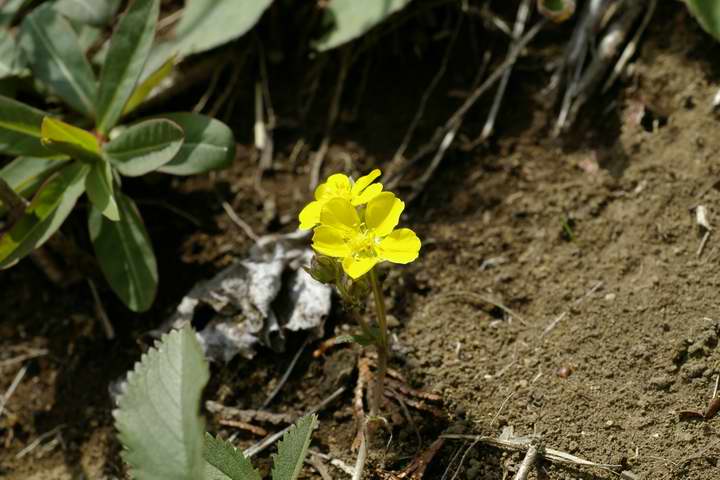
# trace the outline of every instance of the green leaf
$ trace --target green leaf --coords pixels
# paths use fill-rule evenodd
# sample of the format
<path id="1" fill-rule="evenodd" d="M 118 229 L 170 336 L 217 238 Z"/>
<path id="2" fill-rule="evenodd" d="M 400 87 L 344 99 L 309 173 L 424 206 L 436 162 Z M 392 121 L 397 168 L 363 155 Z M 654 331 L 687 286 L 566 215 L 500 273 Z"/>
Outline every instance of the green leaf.
<path id="1" fill-rule="evenodd" d="M 168 163 L 159 168 L 160 172 L 176 175 L 191 175 L 224 168 L 230 165 L 235 157 L 235 140 L 232 130 L 222 122 L 203 115 L 188 113 L 163 114 L 161 118 L 169 120 L 179 125 L 184 132 L 184 142 L 178 154 Z"/>
<path id="2" fill-rule="evenodd" d="M 0 27 L 9 27 L 12 23 L 19 10 L 25 5 L 29 3 L 32 0 L 8 0 L 0 3 Z"/>
<path id="3" fill-rule="evenodd" d="M 690 11 L 695 17 L 705 31 L 712 35 L 717 39 L 720 40 L 720 3 L 716 0 L 685 0 L 686 5 Z"/>
<path id="4" fill-rule="evenodd" d="M 333 25 L 333 29 L 315 45 L 318 50 L 323 51 L 338 47 L 361 36 L 388 17 L 408 4 L 411 0 L 333 0 L 326 9 L 326 17 Z"/>
<path id="5" fill-rule="evenodd" d="M 197 480 L 204 479 L 203 443 L 204 423 L 198 413 L 202 391 L 209 378 L 209 369 L 201 347 L 191 327 L 187 326 L 181 330 L 175 330 L 163 336 L 162 340 L 147 352 L 129 375 L 125 389 L 118 401 L 118 409 L 113 412 L 120 440 L 124 447 L 122 455 L 130 468 L 130 477 L 136 480 Z"/>
<path id="6" fill-rule="evenodd" d="M 67 157 L 54 158 L 18 157 L 0 170 L 0 178 L 6 181 L 11 188 L 21 196 L 27 197 L 34 193 L 47 178 L 53 173 L 65 165 Z M 0 215 L 5 214 L 5 208 L 0 201 Z"/>
<path id="7" fill-rule="evenodd" d="M 45 113 L 41 111 L 6 97 L 0 95 L 0 152 L 9 155 L 25 155 L 39 157 L 57 156 L 56 154 L 45 148 L 41 142 L 41 126 Z"/>
<path id="8" fill-rule="evenodd" d="M 136 124 L 126 129 L 115 139 L 104 145 L 104 151 L 105 155 L 121 174 L 127 176 L 139 176 L 155 170 L 171 161 L 182 147 L 184 135 L 183 130 L 176 123 L 163 119 L 151 119 Z"/>
<path id="9" fill-rule="evenodd" d="M 119 210 L 114 195 L 114 185 L 112 169 L 109 163 L 101 160 L 101 161 L 94 163 L 85 181 L 85 187 L 87 195 L 95 207 L 107 218 L 112 221 L 119 221 Z"/>
<path id="10" fill-rule="evenodd" d="M 186 6 L 181 20 L 175 32 L 175 36 L 181 57 L 209 50 L 226 43 L 241 36 L 254 26 L 273 0 L 244 0 L 240 2 L 236 0 L 186 0 Z"/>
<path id="11" fill-rule="evenodd" d="M 101 150 L 97 139 L 92 133 L 51 117 L 44 117 L 41 128 L 42 144 L 49 149 L 57 153 L 68 155 L 76 159 L 92 163 L 101 159 Z"/>
<path id="12" fill-rule="evenodd" d="M 55 4 L 55 9 L 70 19 L 80 23 L 96 27 L 103 27 L 111 22 L 120 4 L 120 0 L 58 0 Z"/>
<path id="13" fill-rule="evenodd" d="M 20 53 L 14 37 L 9 30 L 0 27 L 0 79 L 19 75 L 21 73 L 24 66 L 23 58 Z"/>
<path id="14" fill-rule="evenodd" d="M 68 20 L 54 10 L 50 4 L 44 4 L 25 17 L 21 29 L 20 43 L 25 52 L 34 76 L 65 101 L 73 108 L 91 118 L 95 117 L 95 100 L 97 96 L 97 87 L 94 74 L 79 43 L 77 35 Z"/>
<path id="15" fill-rule="evenodd" d="M 115 293 L 133 311 L 140 312 L 148 310 L 152 305 L 156 295 L 158 278 L 156 261 L 151 242 L 137 208 L 132 200 L 118 191 L 115 196 L 119 212 L 119 221 L 110 221 L 95 205 L 91 208 L 88 220 L 90 235 L 98 261 L 106 279 Z"/>
<path id="16" fill-rule="evenodd" d="M 139 106 L 164 79 L 172 73 L 175 64 L 176 58 L 174 55 L 139 84 L 128 101 L 124 109 L 123 114 L 124 115 L 132 111 Z"/>
<path id="17" fill-rule="evenodd" d="M 259 473 L 255 470 L 250 462 L 242 453 L 229 443 L 219 438 L 216 438 L 206 433 L 203 456 L 207 463 L 206 472 L 206 480 L 261 480 Z"/>
<path id="18" fill-rule="evenodd" d="M 98 98 L 98 120 L 97 127 L 101 133 L 106 133 L 115 126 L 134 90 L 142 72 L 147 59 L 154 39 L 156 26 L 159 13 L 159 0 L 135 0 L 130 6 L 120 21 L 116 30 L 111 39 L 110 46 L 102 70 Z"/>
<path id="19" fill-rule="evenodd" d="M 311 440 L 313 430 L 317 427 L 317 417 L 314 415 L 309 415 L 302 418 L 291 427 L 280 442 L 278 448 L 278 454 L 274 456 L 274 463 L 272 473 L 272 480 L 295 480 L 299 474 Z"/>
<path id="20" fill-rule="evenodd" d="M 84 189 L 84 179 L 90 168 L 77 162 L 67 166 L 48 179 L 35 196 L 27 208 L 23 217 L 15 223 L 11 229 L 0 237 L 0 268 L 5 268 L 11 265 L 45 243 L 50 236 L 58 230 L 73 208 Z"/>

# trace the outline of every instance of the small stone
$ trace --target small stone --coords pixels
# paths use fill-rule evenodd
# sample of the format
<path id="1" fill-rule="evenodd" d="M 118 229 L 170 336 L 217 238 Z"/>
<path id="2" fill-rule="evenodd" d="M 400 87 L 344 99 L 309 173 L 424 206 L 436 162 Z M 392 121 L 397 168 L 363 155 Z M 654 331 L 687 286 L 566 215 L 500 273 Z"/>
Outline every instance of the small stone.
<path id="1" fill-rule="evenodd" d="M 396 328 L 400 326 L 400 323 L 398 319 L 393 315 L 387 315 L 387 324 L 388 328 Z"/>
<path id="2" fill-rule="evenodd" d="M 609 293 L 605 295 L 604 300 L 609 302 L 613 302 L 616 298 L 616 294 L 614 293 Z"/>

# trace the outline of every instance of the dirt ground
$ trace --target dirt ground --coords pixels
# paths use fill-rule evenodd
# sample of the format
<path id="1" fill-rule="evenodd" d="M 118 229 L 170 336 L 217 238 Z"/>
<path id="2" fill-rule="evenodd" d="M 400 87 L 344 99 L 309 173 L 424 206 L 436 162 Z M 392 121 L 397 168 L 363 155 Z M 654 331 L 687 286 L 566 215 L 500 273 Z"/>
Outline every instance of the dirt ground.
<path id="1" fill-rule="evenodd" d="M 409 386 L 442 396 L 441 413 L 388 406 L 394 428 L 389 446 L 377 445 L 368 469 L 370 478 L 385 478 L 407 465 L 423 449 L 444 432 L 497 436 L 508 426 L 518 435 L 536 435 L 543 444 L 595 462 L 615 464 L 643 479 L 720 479 L 720 419 L 699 419 L 680 412 L 706 410 L 720 373 L 719 240 L 713 230 L 700 252 L 703 233 L 696 223 L 696 208 L 705 207 L 710 225 L 720 224 L 720 135 L 720 115 L 711 105 L 720 84 L 719 47 L 704 35 L 679 4 L 660 8 L 624 86 L 590 104 L 571 133 L 557 141 L 548 135 L 554 112 L 542 91 L 550 76 L 539 66 L 552 52 L 557 33 L 520 62 L 498 124 L 498 140 L 470 151 L 452 150 L 422 195 L 408 208 L 405 220 L 424 240 L 420 261 L 388 273 L 385 283 L 395 340 L 393 364 L 408 380 Z M 292 126 L 279 130 L 276 169 L 254 189 L 256 168 L 249 141 L 242 138 L 237 166 L 216 176 L 165 183 L 172 191 L 164 201 L 180 206 L 187 216 L 173 215 L 154 202 L 140 203 L 160 257 L 161 287 L 158 305 L 144 316 L 130 315 L 104 290 L 103 297 L 119 337 L 107 341 L 95 317 L 93 300 L 84 282 L 65 289 L 54 286 L 29 261 L 0 275 L 0 392 L 5 392 L 21 369 L 27 367 L 0 421 L 0 479 L 125 478 L 112 426 L 109 385 L 123 376 L 149 342 L 145 333 L 162 322 L 187 289 L 246 251 L 251 242 L 224 214 L 217 199 L 224 196 L 257 233 L 292 230 L 294 215 L 307 198 L 308 159 L 293 166 L 288 158 L 298 135 Z M 386 72 L 382 81 L 369 81 L 354 121 L 345 121 L 334 134 L 325 173 L 344 168 L 348 158 L 355 174 L 387 163 L 400 141 L 434 66 L 427 58 L 397 65 L 391 51 L 373 63 L 373 72 Z M 294 414 L 320 402 L 341 385 L 345 394 L 323 411 L 312 448 L 353 465 L 354 422 L 351 405 L 358 351 L 346 346 L 316 360 L 306 351 L 289 383 L 269 410 Z M 243 408 L 257 408 L 277 382 L 304 337 L 297 336 L 284 356 L 263 351 L 254 362 L 237 361 L 215 367 L 206 398 Z M 480 444 L 447 439 L 424 477 L 491 480 L 511 478 L 523 456 Z M 442 84 L 419 133 L 428 137 L 459 101 L 448 93 L 467 85 L 467 77 L 459 74 Z M 612 479 L 619 475 L 599 469 L 573 468 L 545 462 L 531 478 L 568 479 Z M 466 123 L 469 136 L 483 124 L 483 106 Z M 328 335 L 347 320 L 339 307 L 328 321 Z M 238 436 L 239 446 L 249 446 L 259 439 L 244 431 Z M 210 429 L 233 433 L 209 416 Z M 278 93 L 278 116 L 287 101 Z M 328 465 L 334 479 L 347 475 Z M 463 460 L 458 477 L 452 477 L 461 455 Z M 306 478 L 321 478 L 308 466 Z"/>

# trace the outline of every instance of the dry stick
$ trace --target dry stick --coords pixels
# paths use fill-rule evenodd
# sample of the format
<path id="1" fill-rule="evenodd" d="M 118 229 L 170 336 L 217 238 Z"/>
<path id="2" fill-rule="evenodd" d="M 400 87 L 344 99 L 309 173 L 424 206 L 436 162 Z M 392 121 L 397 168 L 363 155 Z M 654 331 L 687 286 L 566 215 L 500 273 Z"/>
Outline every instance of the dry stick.
<path id="1" fill-rule="evenodd" d="M 565 124 L 556 129 L 556 134 L 562 133 L 572 124 L 580 109 L 597 89 L 598 85 L 602 80 L 618 50 L 627 37 L 637 18 L 643 10 L 643 3 L 630 3 L 625 14 L 618 19 L 611 25 L 599 44 L 597 53 L 594 57 L 592 62 L 585 70 L 577 85 L 573 100 L 568 112 Z"/>
<path id="2" fill-rule="evenodd" d="M 302 353 L 304 352 L 308 345 L 310 340 L 310 335 L 308 335 L 300 347 L 295 354 L 286 370 L 277 385 L 269 395 L 263 404 L 261 408 L 264 409 L 268 406 L 281 390 L 284 386 L 288 380 L 294 368 Z"/>
<path id="3" fill-rule="evenodd" d="M 4 413 L 5 407 L 7 403 L 14 393 L 20 383 L 24 377 L 29 366 L 25 365 L 18 372 L 11 383 L 8 389 L 5 393 L 0 400 L 0 417 Z"/>
<path id="4" fill-rule="evenodd" d="M 540 336 L 540 339 L 544 337 L 549 333 L 559 324 L 561 320 L 565 318 L 569 312 L 568 309 L 553 320 L 543 331 Z M 573 306 L 577 306 L 581 304 L 585 299 L 594 293 L 605 284 L 601 281 L 596 283 L 593 287 L 582 296 L 573 303 Z"/>
<path id="5" fill-rule="evenodd" d="M 355 472 L 354 468 L 350 466 L 341 460 L 337 458 L 331 457 L 330 455 L 311 449 L 308 451 L 311 455 L 322 459 L 330 462 L 330 464 L 334 466 L 348 475 L 352 477 Z"/>
<path id="6" fill-rule="evenodd" d="M 466 448 L 461 458 L 457 468 L 451 479 L 451 480 L 455 480 L 459 474 L 462 469 L 462 467 L 466 458 L 469 453 L 474 447 L 478 442 L 477 438 Z"/>
<path id="7" fill-rule="evenodd" d="M 203 95 L 195 105 L 192 110 L 195 113 L 200 113 L 204 109 L 212 95 L 213 95 L 217 87 L 221 75 L 224 70 L 225 65 L 223 63 L 213 74 L 209 85 L 207 89 Z"/>
<path id="8" fill-rule="evenodd" d="M 361 433 L 360 446 L 359 444 L 358 454 L 355 465 L 352 480 L 361 480 L 363 473 L 367 457 L 367 430 L 366 425 L 367 424 L 363 423 Z"/>
<path id="9" fill-rule="evenodd" d="M 600 93 L 605 93 L 614 83 L 622 73 L 629 61 L 635 53 L 640 39 L 648 25 L 653 15 L 657 5 L 657 0 L 649 0 L 649 4 L 644 17 L 641 23 L 630 42 L 627 45 L 617 62 L 611 74 L 605 83 Z"/>
<path id="10" fill-rule="evenodd" d="M 19 363 L 21 363 L 27 360 L 47 355 L 50 352 L 46 349 L 36 349 L 31 351 L 31 352 L 26 354 L 20 355 L 16 357 L 1 361 L 0 362 L 0 369 Z"/>
<path id="11" fill-rule="evenodd" d="M 271 435 L 265 438 L 256 444 L 243 451 L 244 455 L 249 458 L 250 458 L 261 452 L 270 446 L 283 436 L 292 426 L 292 424 L 282 430 Z M 317 405 L 305 412 L 305 415 L 315 414 L 326 407 L 340 396 L 346 391 L 346 387 L 340 387 L 329 396 Z"/>
<path id="12" fill-rule="evenodd" d="M 240 78 L 246 57 L 244 54 L 240 59 L 235 61 L 233 67 L 230 79 L 228 81 L 225 88 L 216 100 L 208 114 L 209 117 L 214 118 L 220 113 L 221 108 L 227 104 L 228 100 L 233 93 L 237 93 L 239 91 L 236 87 Z"/>
<path id="13" fill-rule="evenodd" d="M 621 465 L 613 464 L 596 463 L 553 448 L 543 448 L 543 450 L 538 452 L 538 456 L 548 461 L 567 465 L 592 467 L 612 471 L 617 468 L 621 467 Z M 517 451 L 526 451 L 532 446 L 530 441 L 526 439 L 510 440 L 502 440 L 497 438 L 491 437 L 461 434 L 443 434 L 441 438 L 457 440 L 477 440 L 478 443 L 483 443 L 498 448 L 507 449 Z"/>
<path id="14" fill-rule="evenodd" d="M 318 185 L 323 164 L 330 142 L 330 137 L 339 113 L 341 99 L 352 58 L 350 46 L 345 46 L 341 52 L 341 64 L 336 87 L 331 103 L 324 136 L 320 146 L 314 157 L 311 168 L 310 185 L 310 190 L 314 190 Z"/>
<path id="15" fill-rule="evenodd" d="M 226 201 L 222 199 L 221 204 L 226 213 L 233 223 L 234 223 L 253 241 L 257 242 L 259 238 L 257 234 L 255 234 L 252 228 L 243 220 L 239 216 L 230 204 Z"/>
<path id="16" fill-rule="evenodd" d="M 94 282 L 92 279 L 88 278 L 88 283 L 95 305 L 96 315 L 100 321 L 103 327 L 107 339 L 112 341 L 115 337 L 115 332 L 112 324 L 105 309 Z"/>
<path id="17" fill-rule="evenodd" d="M 427 144 L 420 148 L 413 158 L 402 167 L 393 182 L 388 182 L 393 188 L 399 183 L 400 177 L 407 169 L 434 149 L 436 145 L 440 145 L 439 155 L 434 159 L 431 171 L 426 172 L 425 177 L 429 177 L 438 166 L 444 152 L 450 144 L 443 148 L 443 144 L 452 142 L 452 138 L 448 138 L 448 134 L 452 133 L 452 137 L 462 123 L 463 118 L 484 93 L 488 91 L 502 76 L 505 70 L 515 63 L 517 58 L 530 41 L 532 41 L 547 23 L 547 19 L 543 18 L 529 30 L 525 36 L 517 43 L 508 56 L 488 77 L 481 85 L 476 88 L 460 107 L 446 122 L 443 126 L 437 129 L 433 137 Z"/>
<path id="18" fill-rule="evenodd" d="M 531 469 L 536 463 L 539 452 L 538 446 L 533 443 L 529 447 L 523 460 L 513 480 L 527 480 L 529 474 Z"/>
<path id="19" fill-rule="evenodd" d="M 427 104 L 434 91 L 445 74 L 463 22 L 464 16 L 460 15 L 455 28 L 448 43 L 440 66 L 430 83 L 423 93 L 417 110 L 411 122 L 399 147 L 393 156 L 391 167 L 388 173 L 388 177 L 392 176 L 394 172 L 393 166 L 399 165 L 420 122 L 425 112 Z"/>
<path id="20" fill-rule="evenodd" d="M 40 435 L 32 442 L 19 452 L 15 457 L 17 459 L 21 459 L 30 453 L 36 448 L 38 447 L 43 440 L 59 433 L 61 429 L 65 427 L 64 424 L 56 427 L 51 430 Z"/>
<path id="21" fill-rule="evenodd" d="M 487 119 L 480 136 L 481 140 L 485 140 L 493 134 L 494 130 L 495 121 L 501 105 L 514 64 L 513 62 L 505 71 L 502 77 Z M 530 12 L 532 3 L 532 0 L 524 0 L 518 7 L 517 15 L 512 34 L 513 42 L 515 42 L 523 35 Z"/>
<path id="22" fill-rule="evenodd" d="M 333 480 L 327 468 L 320 457 L 316 455 L 311 455 L 307 458 L 306 458 L 305 462 L 312 466 L 318 473 L 322 478 L 324 480 Z"/>

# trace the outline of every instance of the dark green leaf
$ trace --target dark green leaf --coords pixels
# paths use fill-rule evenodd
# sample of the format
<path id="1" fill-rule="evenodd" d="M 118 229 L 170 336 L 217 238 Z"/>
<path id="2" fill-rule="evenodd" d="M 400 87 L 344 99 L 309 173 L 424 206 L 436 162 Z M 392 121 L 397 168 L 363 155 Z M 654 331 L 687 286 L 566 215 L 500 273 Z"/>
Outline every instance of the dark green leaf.
<path id="1" fill-rule="evenodd" d="M 78 163 L 74 163 L 67 166 L 47 180 L 35 196 L 26 210 L 24 216 L 7 232 L 0 236 L 0 268 L 4 268 L 9 266 L 43 244 L 52 234 L 56 232 L 70 213 L 80 195 L 84 192 L 84 179 L 90 167 Z"/>
<path id="2" fill-rule="evenodd" d="M 99 144 L 97 139 L 92 133 L 56 119 L 49 117 L 45 117 L 42 123 L 41 132 L 43 145 L 56 153 L 68 155 L 76 159 L 92 163 L 101 160 L 101 153 Z"/>
<path id="3" fill-rule="evenodd" d="M 278 446 L 278 454 L 274 456 L 272 475 L 272 480 L 295 480 L 299 474 L 305 458 L 312 436 L 312 432 L 317 426 L 317 419 L 315 415 L 308 415 L 297 421 L 283 437 Z"/>
<path id="4" fill-rule="evenodd" d="M 32 0 L 7 0 L 0 3 L 0 27 L 9 27 L 12 23 L 17 14 L 20 9 Z"/>
<path id="5" fill-rule="evenodd" d="M 97 126 L 100 132 L 105 133 L 115 126 L 134 90 L 142 72 L 151 48 L 154 38 L 159 11 L 159 0 L 135 0 L 130 6 L 120 21 L 116 30 L 112 37 L 108 53 L 104 63 L 101 75 L 98 97 L 98 119 Z"/>
<path id="6" fill-rule="evenodd" d="M 141 122 L 130 127 L 122 133 L 115 139 L 103 146 L 105 155 L 121 174 L 127 176 L 139 176 L 155 170 L 171 161 L 178 152 L 182 146 L 184 136 L 183 131 L 176 123 L 163 119 L 154 119 Z"/>
<path id="7" fill-rule="evenodd" d="M 139 84 L 128 101 L 124 109 L 123 114 L 124 115 L 132 111 L 140 105 L 150 94 L 173 70 L 177 58 L 173 56 L 169 59 Z"/>
<path id="8" fill-rule="evenodd" d="M 73 108 L 91 118 L 95 117 L 95 100 L 97 96 L 97 87 L 94 74 L 84 54 L 74 30 L 68 20 L 54 10 L 50 4 L 44 4 L 36 9 L 24 19 L 21 30 L 20 43 L 25 52 L 34 75 L 52 91 L 64 100 Z"/>
<path id="9" fill-rule="evenodd" d="M 96 27 L 103 27 L 109 23 L 113 18 L 120 4 L 120 0 L 58 0 L 55 4 L 55 9 L 70 19 L 78 22 Z"/>
<path id="10" fill-rule="evenodd" d="M 713 35 L 716 39 L 720 40 L 720 2 L 716 0 L 685 0 L 688 8 L 698 21 L 705 31 Z"/>
<path id="11" fill-rule="evenodd" d="M 108 162 L 102 160 L 94 163 L 85 181 L 86 192 L 93 205 L 106 217 L 112 221 L 119 221 L 119 210 L 114 195 L 114 183 L 112 169 Z"/>
<path id="12" fill-rule="evenodd" d="M 0 28 L 0 78 L 6 78 L 18 75 L 21 73 L 24 65 L 23 58 L 20 53 L 15 39 L 8 29 Z"/>
<path id="13" fill-rule="evenodd" d="M 229 443 L 219 438 L 216 438 L 206 433 L 203 456 L 208 465 L 206 469 L 206 480 L 261 480 L 259 473 L 255 470 L 250 462 L 242 453 Z"/>
<path id="14" fill-rule="evenodd" d="M 176 42 L 179 47 L 178 52 L 182 57 L 211 49 L 237 38 L 245 33 L 256 24 L 262 14 L 272 2 L 272 0 L 244 0 L 240 2 L 236 0 L 186 0 L 186 7 L 175 33 Z"/>
<path id="15" fill-rule="evenodd" d="M 53 173 L 65 165 L 68 157 L 54 158 L 18 157 L 0 170 L 0 178 L 6 181 L 13 190 L 23 197 L 28 197 L 38 189 L 42 183 Z M 0 215 L 6 212 L 0 201 Z"/>
<path id="16" fill-rule="evenodd" d="M 224 168 L 230 165 L 235 157 L 235 142 L 233 133 L 229 127 L 217 120 L 202 115 L 189 113 L 162 114 L 162 118 L 168 119 L 179 125 L 184 132 L 184 142 L 178 154 L 168 163 L 159 168 L 160 172 L 176 175 L 191 175 Z"/>
<path id="17" fill-rule="evenodd" d="M 24 155 L 41 157 L 58 156 L 44 147 L 41 142 L 41 126 L 45 113 L 41 111 L 6 97 L 0 95 L 0 152 L 9 155 Z"/>
<path id="18" fill-rule="evenodd" d="M 103 216 L 102 212 L 93 206 L 90 211 L 88 224 L 91 238 L 98 261 L 107 281 L 118 296 L 131 310 L 138 312 L 146 311 L 151 307 L 156 294 L 158 278 L 156 261 L 151 242 L 137 208 L 132 200 L 118 191 L 115 196 L 119 212 L 119 221 L 112 221 Z"/>
<path id="19" fill-rule="evenodd" d="M 323 51 L 338 47 L 361 36 L 388 17 L 408 4 L 411 0 L 333 0 L 326 9 L 327 20 L 333 25 L 332 30 L 316 44 L 317 49 Z"/>
<path id="20" fill-rule="evenodd" d="M 172 331 L 146 353 L 128 376 L 126 387 L 118 402 L 118 409 L 114 412 L 116 428 L 124 448 L 122 455 L 130 468 L 130 477 L 136 480 L 204 480 L 203 441 L 204 422 L 199 414 L 201 393 L 209 378 L 209 369 L 201 347 L 192 328 L 187 326 L 181 330 Z"/>

